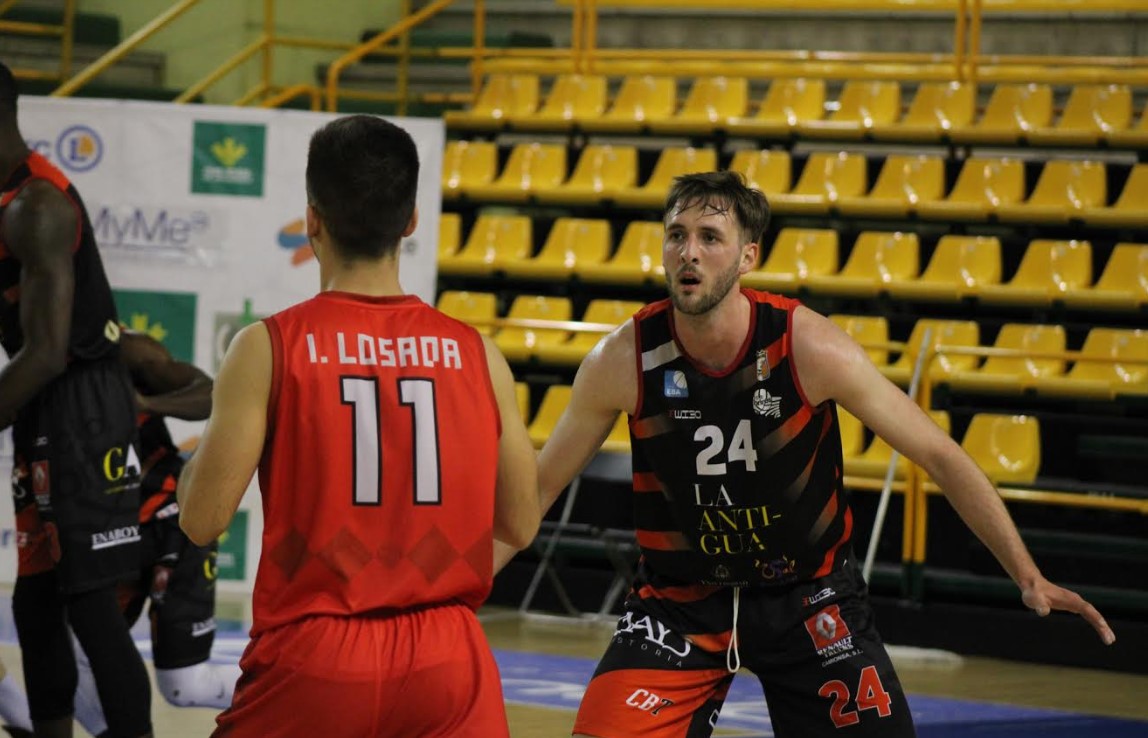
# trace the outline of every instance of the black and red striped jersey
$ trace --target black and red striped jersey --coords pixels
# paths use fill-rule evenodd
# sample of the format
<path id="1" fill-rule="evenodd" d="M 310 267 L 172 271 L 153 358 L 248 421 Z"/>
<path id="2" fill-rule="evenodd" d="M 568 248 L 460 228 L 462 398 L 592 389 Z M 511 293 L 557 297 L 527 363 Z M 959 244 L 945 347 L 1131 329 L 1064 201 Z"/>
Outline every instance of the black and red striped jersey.
<path id="1" fill-rule="evenodd" d="M 813 408 L 806 400 L 791 360 L 792 317 L 798 301 L 750 290 L 741 291 L 752 304 L 749 332 L 736 360 L 723 371 L 711 371 L 687 355 L 676 338 L 669 300 L 650 305 L 634 316 L 639 376 L 639 403 L 630 421 L 636 533 L 648 575 L 685 583 L 749 586 L 785 584 L 819 577 L 838 569 L 850 550 L 852 519 L 842 481 L 842 451 L 835 405 L 831 400 Z"/>
<path id="2" fill-rule="evenodd" d="M 73 252 L 74 293 L 68 349 L 68 361 L 98 359 L 115 355 L 118 351 L 119 325 L 113 297 L 98 250 L 89 218 L 77 191 L 63 173 L 39 154 L 33 152 L 17 166 L 0 188 L 0 223 L 9 204 L 28 183 L 37 179 L 46 181 L 63 193 L 76 208 L 78 219 Z M 19 351 L 24 342 L 20 318 L 20 293 L 21 265 L 0 237 L 0 343 L 10 357 Z"/>

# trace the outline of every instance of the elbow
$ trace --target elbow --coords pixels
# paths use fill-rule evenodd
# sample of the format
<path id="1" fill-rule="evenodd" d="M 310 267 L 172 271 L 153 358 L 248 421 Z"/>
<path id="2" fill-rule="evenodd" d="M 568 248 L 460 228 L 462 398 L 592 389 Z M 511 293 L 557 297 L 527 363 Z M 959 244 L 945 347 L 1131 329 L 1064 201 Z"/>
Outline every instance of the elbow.
<path id="1" fill-rule="evenodd" d="M 67 369 L 67 350 L 62 346 L 60 350 L 46 348 L 36 352 L 30 357 L 38 376 L 46 383 L 62 375 Z"/>
<path id="2" fill-rule="evenodd" d="M 522 550 L 530 546 L 538 532 L 541 520 L 539 515 L 522 515 L 521 519 L 512 521 L 495 529 L 495 538 L 518 550 Z"/>
<path id="3" fill-rule="evenodd" d="M 224 531 L 226 526 L 222 527 L 210 521 L 198 520 L 195 515 L 190 515 L 185 511 L 181 510 L 179 521 L 181 529 L 194 544 L 201 547 L 211 545 Z"/>

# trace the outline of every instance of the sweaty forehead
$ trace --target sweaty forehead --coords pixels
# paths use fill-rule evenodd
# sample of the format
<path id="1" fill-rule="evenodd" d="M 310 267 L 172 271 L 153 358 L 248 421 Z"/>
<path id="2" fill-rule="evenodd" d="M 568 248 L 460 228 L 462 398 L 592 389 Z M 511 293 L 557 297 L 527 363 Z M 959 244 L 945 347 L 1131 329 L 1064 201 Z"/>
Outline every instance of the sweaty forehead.
<path id="1" fill-rule="evenodd" d="M 679 203 L 667 214 L 665 226 L 678 225 L 685 227 L 707 227 L 719 229 L 732 229 L 737 227 L 735 212 L 723 202 L 719 200 L 704 200 L 696 199 Z"/>

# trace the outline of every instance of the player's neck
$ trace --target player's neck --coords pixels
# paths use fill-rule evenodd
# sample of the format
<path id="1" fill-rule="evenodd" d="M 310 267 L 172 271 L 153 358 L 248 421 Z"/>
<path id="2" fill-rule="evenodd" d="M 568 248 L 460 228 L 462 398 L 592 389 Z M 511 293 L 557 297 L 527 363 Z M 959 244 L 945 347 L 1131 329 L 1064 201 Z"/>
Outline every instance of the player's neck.
<path id="1" fill-rule="evenodd" d="M 735 360 L 744 343 L 749 330 L 751 304 L 736 286 L 717 306 L 701 315 L 687 315 L 675 309 L 673 315 L 675 333 L 682 348 L 696 361 L 714 370 L 724 369 Z"/>
<path id="2" fill-rule="evenodd" d="M 320 270 L 322 291 L 338 291 L 375 297 L 404 295 L 399 279 L 397 259 L 384 259 L 373 262 L 356 261 L 347 263 L 341 260 L 329 266 L 321 265 Z"/>

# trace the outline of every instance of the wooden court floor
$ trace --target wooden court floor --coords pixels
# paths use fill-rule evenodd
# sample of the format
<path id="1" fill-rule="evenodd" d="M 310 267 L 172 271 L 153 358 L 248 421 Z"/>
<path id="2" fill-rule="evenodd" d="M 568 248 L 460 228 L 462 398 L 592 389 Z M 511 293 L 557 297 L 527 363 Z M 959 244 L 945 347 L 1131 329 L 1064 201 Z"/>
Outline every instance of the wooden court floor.
<path id="1" fill-rule="evenodd" d="M 1009 662 L 986 658 L 964 658 L 958 663 L 929 663 L 895 658 L 901 679 L 909 693 L 1137 719 L 1148 720 L 1148 676 Z M 597 659 L 613 632 L 610 624 L 524 619 L 508 611 L 488 610 L 482 613 L 487 634 L 494 649 Z M 197 708 L 175 708 L 165 703 L 153 687 L 153 721 L 156 735 L 162 738 L 203 738 L 211 733 L 216 710 Z M 568 735 L 575 715 L 572 710 L 509 704 L 508 715 L 513 738 L 551 738 Z M 22 680 L 18 647 L 8 639 L 0 645 L 0 657 Z M 714 735 L 735 736 L 748 733 L 726 730 Z M 221 617 L 227 618 L 228 607 L 221 603 Z M 75 736 L 87 735 L 77 724 Z"/>

